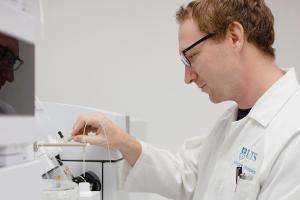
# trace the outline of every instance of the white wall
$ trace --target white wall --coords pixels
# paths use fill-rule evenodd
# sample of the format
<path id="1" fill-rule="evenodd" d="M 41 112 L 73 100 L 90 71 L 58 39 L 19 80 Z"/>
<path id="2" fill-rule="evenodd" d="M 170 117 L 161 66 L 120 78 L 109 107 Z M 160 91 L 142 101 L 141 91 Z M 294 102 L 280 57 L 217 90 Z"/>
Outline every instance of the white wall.
<path id="1" fill-rule="evenodd" d="M 299 61 L 300 53 L 300 21 L 299 23 L 300 15 L 299 11 L 300 9 L 300 2 L 296 0 L 279 1 L 275 0 L 266 0 L 271 9 L 275 17 L 275 30 L 276 36 L 275 45 L 278 65 L 282 67 L 295 67 L 297 71 L 298 77 L 300 76 L 300 59 Z"/>

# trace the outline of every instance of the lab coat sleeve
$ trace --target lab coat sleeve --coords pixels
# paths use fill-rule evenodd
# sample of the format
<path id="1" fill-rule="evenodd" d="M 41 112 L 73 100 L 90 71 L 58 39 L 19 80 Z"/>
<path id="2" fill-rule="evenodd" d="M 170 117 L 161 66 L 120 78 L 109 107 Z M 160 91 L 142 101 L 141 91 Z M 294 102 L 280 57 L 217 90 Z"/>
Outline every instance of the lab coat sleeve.
<path id="1" fill-rule="evenodd" d="M 124 191 L 155 193 L 159 194 L 168 198 L 184 200 L 185 199 L 192 199 L 193 193 L 197 183 L 197 165 L 199 154 L 201 154 L 201 149 L 204 138 L 194 138 L 185 142 L 179 152 L 175 155 L 167 151 L 152 146 L 152 145 L 142 142 L 142 152 L 139 158 L 133 167 L 130 167 L 126 161 L 124 161 L 124 165 L 122 170 L 121 187 Z"/>
<path id="2" fill-rule="evenodd" d="M 258 197 L 258 200 L 294 200 L 300 198 L 300 138 L 300 133 L 298 133 L 290 142 L 286 144 L 286 146 L 279 156 L 277 160 L 271 170 L 268 178 L 262 186 L 260 191 L 261 191 Z"/>

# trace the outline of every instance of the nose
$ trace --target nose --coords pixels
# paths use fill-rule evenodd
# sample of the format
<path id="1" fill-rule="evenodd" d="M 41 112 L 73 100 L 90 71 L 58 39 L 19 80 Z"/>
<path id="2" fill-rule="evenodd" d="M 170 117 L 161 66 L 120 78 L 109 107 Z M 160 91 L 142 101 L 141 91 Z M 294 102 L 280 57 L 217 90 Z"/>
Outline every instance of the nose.
<path id="1" fill-rule="evenodd" d="M 197 80 L 197 73 L 190 68 L 192 67 L 185 66 L 185 75 L 184 80 L 186 84 L 189 84 Z"/>

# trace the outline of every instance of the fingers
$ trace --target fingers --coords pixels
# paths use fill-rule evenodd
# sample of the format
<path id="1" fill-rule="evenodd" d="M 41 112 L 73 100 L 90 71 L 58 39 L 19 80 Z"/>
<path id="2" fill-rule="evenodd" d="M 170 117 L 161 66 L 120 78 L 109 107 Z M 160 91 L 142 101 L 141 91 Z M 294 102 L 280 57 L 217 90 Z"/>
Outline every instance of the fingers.
<path id="1" fill-rule="evenodd" d="M 95 136 L 85 135 L 77 135 L 73 137 L 74 141 L 84 143 L 88 143 L 94 145 L 98 145 L 106 147 L 107 141 L 103 136 L 102 138 L 102 135 Z"/>
<path id="2" fill-rule="evenodd" d="M 104 119 L 104 116 L 100 115 L 97 115 L 93 116 L 79 116 L 76 121 L 74 125 L 73 124 L 73 129 L 72 134 L 73 136 L 77 135 L 86 134 L 89 132 L 95 132 L 100 129 L 101 131 L 102 127 L 100 125 L 102 120 Z"/>
<path id="3" fill-rule="evenodd" d="M 88 120 L 87 121 L 87 117 L 83 116 L 79 116 L 76 121 L 74 125 L 73 124 L 73 128 L 72 135 L 76 135 L 80 134 Z"/>
<path id="4" fill-rule="evenodd" d="M 89 125 L 85 126 L 85 125 L 77 132 L 73 132 L 73 135 L 86 135 L 91 132 L 92 132 L 96 133 L 98 130 L 98 128 L 95 128 Z"/>
<path id="5" fill-rule="evenodd" d="M 91 142 L 90 139 L 88 135 L 77 135 L 73 137 L 73 140 L 77 142 L 85 143 L 89 143 L 92 144 L 92 140 Z"/>

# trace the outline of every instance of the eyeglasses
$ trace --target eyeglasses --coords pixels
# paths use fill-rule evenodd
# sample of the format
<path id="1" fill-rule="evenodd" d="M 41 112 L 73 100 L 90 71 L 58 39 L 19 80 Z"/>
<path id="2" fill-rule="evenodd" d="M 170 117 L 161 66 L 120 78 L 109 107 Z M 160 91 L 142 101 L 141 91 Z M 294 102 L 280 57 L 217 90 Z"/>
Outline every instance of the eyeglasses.
<path id="1" fill-rule="evenodd" d="M 24 61 L 17 56 L 8 48 L 1 45 L 0 46 L 0 69 L 3 68 L 8 68 L 13 67 L 11 68 L 15 71 L 17 71 L 24 62 Z"/>
<path id="2" fill-rule="evenodd" d="M 214 35 L 213 33 L 210 33 L 205 36 L 201 38 L 197 41 L 182 51 L 180 52 L 180 56 L 181 60 L 185 66 L 191 67 L 191 63 L 188 58 L 187 59 L 186 52 L 187 52 L 202 42 L 208 39 Z"/>

